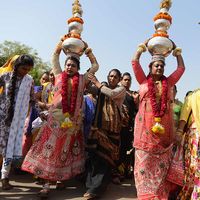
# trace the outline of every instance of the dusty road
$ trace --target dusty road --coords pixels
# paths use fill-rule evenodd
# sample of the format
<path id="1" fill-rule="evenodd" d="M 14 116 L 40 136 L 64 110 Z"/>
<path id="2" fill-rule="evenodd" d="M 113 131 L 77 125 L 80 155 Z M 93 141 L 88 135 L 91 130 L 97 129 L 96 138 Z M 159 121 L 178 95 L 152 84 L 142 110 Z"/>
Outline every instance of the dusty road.
<path id="1" fill-rule="evenodd" d="M 8 191 L 2 191 L 1 186 L 0 189 L 0 200 L 10 200 L 14 199 L 25 200 L 36 200 L 41 198 L 37 197 L 37 195 L 39 191 L 41 186 L 34 183 L 33 182 L 32 176 L 28 175 L 15 175 L 11 177 L 11 183 L 15 186 L 12 190 Z M 62 191 L 59 191 L 55 189 L 55 185 L 50 186 L 52 190 L 51 190 L 49 198 L 51 200 L 81 200 L 85 199 L 81 196 L 84 194 L 85 190 L 84 184 L 76 180 L 73 180 L 71 181 L 66 182 L 66 189 Z M 101 199 L 104 200 L 132 200 L 137 199 L 136 196 L 136 191 L 132 180 L 126 180 L 128 181 L 124 181 L 121 185 L 118 185 L 110 184 L 107 190 Z"/>

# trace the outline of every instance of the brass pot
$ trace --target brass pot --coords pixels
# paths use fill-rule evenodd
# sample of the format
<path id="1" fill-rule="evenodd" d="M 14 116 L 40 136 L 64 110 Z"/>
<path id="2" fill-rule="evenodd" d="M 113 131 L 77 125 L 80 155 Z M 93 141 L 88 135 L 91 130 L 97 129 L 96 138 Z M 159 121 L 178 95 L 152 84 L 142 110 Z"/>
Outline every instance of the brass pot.
<path id="1" fill-rule="evenodd" d="M 80 23 L 75 21 L 70 23 L 69 24 L 69 32 L 72 33 L 81 34 L 81 33 L 83 29 L 83 25 Z"/>
<path id="2" fill-rule="evenodd" d="M 77 54 L 80 56 L 83 54 L 85 46 L 84 42 L 81 39 L 75 38 L 70 37 L 72 38 L 67 38 L 67 39 L 63 41 L 62 46 L 62 48 L 65 54 L 68 54 L 69 52 Z"/>
<path id="3" fill-rule="evenodd" d="M 157 36 L 158 37 L 154 37 L 149 40 L 147 45 L 148 51 L 149 51 L 151 55 L 159 54 L 162 55 L 166 57 L 170 54 L 173 48 L 173 45 L 171 40 L 165 37 Z"/>
<path id="4" fill-rule="evenodd" d="M 169 28 L 171 24 L 170 24 L 169 20 L 163 19 L 157 19 L 154 23 L 155 29 L 158 31 L 162 31 L 166 32 Z"/>

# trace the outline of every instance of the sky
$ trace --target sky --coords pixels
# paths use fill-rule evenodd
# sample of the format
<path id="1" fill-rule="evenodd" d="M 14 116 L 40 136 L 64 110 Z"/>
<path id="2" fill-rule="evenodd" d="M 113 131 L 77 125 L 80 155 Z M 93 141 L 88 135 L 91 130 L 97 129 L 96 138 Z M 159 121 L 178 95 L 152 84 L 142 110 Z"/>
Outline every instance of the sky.
<path id="1" fill-rule="evenodd" d="M 127 72 L 131 73 L 133 79 L 131 89 L 138 90 L 139 86 L 134 76 L 131 64 L 132 57 L 139 44 L 152 37 L 152 34 L 155 32 L 153 18 L 159 11 L 160 0 L 79 0 L 83 10 L 84 29 L 82 33 L 82 39 L 92 48 L 100 66 L 99 71 L 95 74 L 100 81 L 106 80 L 108 72 L 114 68 L 118 68 L 122 73 Z M 73 0 L 0 0 L 0 44 L 7 40 L 12 41 L 16 41 L 29 46 L 36 50 L 44 62 L 50 62 L 53 51 L 57 43 L 61 37 L 68 32 L 68 26 L 67 21 L 72 15 L 72 6 Z M 187 91 L 196 89 L 200 87 L 200 25 L 197 23 L 200 22 L 200 0 L 172 0 L 172 6 L 168 13 L 172 16 L 173 22 L 168 32 L 169 38 L 173 40 L 177 46 L 182 48 L 182 53 L 185 63 L 186 69 L 184 74 L 177 84 L 178 92 L 177 96 L 182 102 Z M 166 58 L 165 75 L 167 76 L 171 74 L 177 66 L 175 57 L 170 55 Z M 148 73 L 148 64 L 152 58 L 147 50 L 141 57 L 140 62 L 146 74 Z M 84 54 L 81 58 L 81 68 L 80 72 L 83 73 L 90 67 L 90 62 Z M 62 66 L 66 54 L 61 54 L 61 64 Z"/>

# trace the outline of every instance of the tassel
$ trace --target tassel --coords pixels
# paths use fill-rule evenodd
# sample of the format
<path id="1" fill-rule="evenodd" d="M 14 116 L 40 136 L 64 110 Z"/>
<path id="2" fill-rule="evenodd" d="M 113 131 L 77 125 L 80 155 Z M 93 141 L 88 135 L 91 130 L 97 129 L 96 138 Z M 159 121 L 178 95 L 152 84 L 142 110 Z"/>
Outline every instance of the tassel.
<path id="1" fill-rule="evenodd" d="M 164 134 L 165 130 L 163 126 L 160 122 L 161 122 L 161 118 L 159 117 L 155 117 L 154 119 L 155 123 L 151 130 L 152 130 L 153 133 L 158 134 Z"/>

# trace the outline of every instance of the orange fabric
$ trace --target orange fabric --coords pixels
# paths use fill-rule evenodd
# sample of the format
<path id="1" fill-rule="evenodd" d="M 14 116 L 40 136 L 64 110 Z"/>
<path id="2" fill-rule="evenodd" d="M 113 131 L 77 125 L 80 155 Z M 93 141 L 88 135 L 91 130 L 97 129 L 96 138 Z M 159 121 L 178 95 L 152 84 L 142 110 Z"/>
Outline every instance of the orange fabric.
<path id="1" fill-rule="evenodd" d="M 7 61 L 1 68 L 0 66 L 0 75 L 6 73 L 7 72 L 11 72 L 13 69 L 13 65 L 16 60 L 19 56 L 20 55 L 16 55 L 14 56 Z M 3 87 L 0 87 L 0 95 L 3 91 Z"/>

